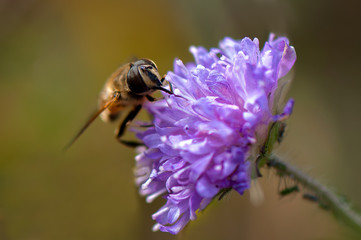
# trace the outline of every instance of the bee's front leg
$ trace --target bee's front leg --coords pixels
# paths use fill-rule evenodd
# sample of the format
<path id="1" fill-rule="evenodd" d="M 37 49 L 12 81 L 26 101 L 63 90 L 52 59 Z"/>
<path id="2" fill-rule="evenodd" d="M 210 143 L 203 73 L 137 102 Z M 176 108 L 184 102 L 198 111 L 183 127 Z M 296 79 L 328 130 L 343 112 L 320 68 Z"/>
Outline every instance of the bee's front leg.
<path id="1" fill-rule="evenodd" d="M 138 142 L 134 141 L 122 140 L 121 137 L 123 136 L 126 129 L 128 125 L 137 115 L 141 109 L 142 107 L 142 105 L 136 105 L 133 110 L 129 112 L 125 119 L 123 121 L 120 125 L 117 132 L 116 137 L 118 141 L 126 146 L 134 148 L 135 147 L 140 146 L 145 144 Z"/>
<path id="2" fill-rule="evenodd" d="M 147 97 L 148 101 L 153 102 L 159 100 L 149 95 L 146 95 L 146 99 Z"/>

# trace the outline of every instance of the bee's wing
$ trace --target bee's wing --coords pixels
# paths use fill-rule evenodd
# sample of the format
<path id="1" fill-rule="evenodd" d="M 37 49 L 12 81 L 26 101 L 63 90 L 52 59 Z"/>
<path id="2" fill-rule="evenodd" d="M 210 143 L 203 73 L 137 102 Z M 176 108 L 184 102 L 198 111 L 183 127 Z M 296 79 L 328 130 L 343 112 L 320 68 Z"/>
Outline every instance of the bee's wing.
<path id="1" fill-rule="evenodd" d="M 87 121 L 77 134 L 63 149 L 65 151 L 70 148 L 70 147 L 81 135 L 89 126 L 102 112 L 108 108 L 118 100 L 117 97 L 115 97 L 109 101 L 103 106 L 98 109 L 94 114 L 92 114 L 88 121 Z"/>

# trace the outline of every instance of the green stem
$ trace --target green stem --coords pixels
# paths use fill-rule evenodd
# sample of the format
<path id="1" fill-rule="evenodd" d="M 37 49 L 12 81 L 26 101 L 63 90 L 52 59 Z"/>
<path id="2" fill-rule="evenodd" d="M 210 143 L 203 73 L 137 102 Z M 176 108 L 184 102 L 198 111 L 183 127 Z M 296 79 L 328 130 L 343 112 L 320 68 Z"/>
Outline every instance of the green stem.
<path id="1" fill-rule="evenodd" d="M 273 156 L 269 157 L 267 165 L 277 170 L 278 173 L 282 176 L 287 176 L 295 180 L 301 184 L 308 189 L 315 193 L 317 197 L 322 201 L 322 203 L 326 204 L 329 209 L 341 220 L 348 225 L 352 227 L 361 233 L 361 216 L 350 208 L 350 206 L 345 201 L 341 199 L 335 194 L 325 186 L 320 183 L 295 167 L 276 156 L 272 155 Z"/>

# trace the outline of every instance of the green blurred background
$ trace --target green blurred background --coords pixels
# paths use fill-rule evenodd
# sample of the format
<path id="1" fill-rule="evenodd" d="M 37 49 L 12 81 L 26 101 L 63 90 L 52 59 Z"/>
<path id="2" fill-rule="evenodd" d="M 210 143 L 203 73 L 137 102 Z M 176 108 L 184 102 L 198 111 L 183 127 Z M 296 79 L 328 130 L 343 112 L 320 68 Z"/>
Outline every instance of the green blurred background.
<path id="1" fill-rule="evenodd" d="M 360 1 L 347 1 L 275 0 L 234 1 L 230 0 L 178 1 L 172 0 L 136 1 L 24 0 L 0 0 L 0 98 L 1 102 L 0 147 L 0 240 L 121 239 L 177 239 L 168 233 L 151 233 L 151 214 L 163 203 L 161 199 L 149 205 L 139 196 L 133 180 L 134 152 L 115 141 L 113 135 L 116 125 L 104 124 L 98 119 L 65 155 L 61 149 L 81 126 L 95 107 L 98 93 L 107 77 L 121 64 L 136 56 L 154 59 L 162 75 L 171 69 L 176 56 L 186 61 L 193 60 L 188 51 L 190 45 L 216 46 L 225 35 L 236 38 L 259 37 L 262 46 L 270 31 L 289 37 L 297 52 L 298 58 L 295 67 L 292 86 L 289 95 L 295 98 L 296 104 L 284 142 L 278 149 L 279 154 L 311 175 L 349 198 L 357 209 L 361 210 L 360 169 L 361 103 L 360 98 L 361 62 Z M 207 210 L 182 233 L 182 239 L 357 239 L 361 237 L 314 204 L 301 199 L 302 193 L 281 199 L 277 193 L 279 180 L 272 172 L 263 171 L 265 177 L 261 181 L 265 194 L 265 202 L 259 208 L 251 205 L 248 192 L 243 196 L 233 193 Z"/>

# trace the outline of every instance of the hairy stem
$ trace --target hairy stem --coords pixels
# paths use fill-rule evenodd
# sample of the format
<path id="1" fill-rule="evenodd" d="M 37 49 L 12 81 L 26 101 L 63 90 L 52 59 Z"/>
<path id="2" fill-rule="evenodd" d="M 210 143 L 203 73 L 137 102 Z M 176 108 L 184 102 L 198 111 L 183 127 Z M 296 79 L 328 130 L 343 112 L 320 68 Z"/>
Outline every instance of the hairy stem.
<path id="1" fill-rule="evenodd" d="M 268 159 L 267 165 L 275 169 L 282 176 L 287 176 L 295 180 L 301 184 L 308 189 L 315 193 L 318 199 L 324 204 L 341 220 L 348 225 L 352 227 L 361 233 L 361 216 L 351 209 L 348 203 L 347 203 L 325 186 L 320 183 L 295 167 L 276 156 L 272 155 Z"/>

